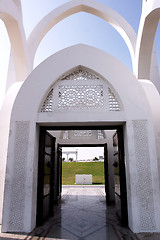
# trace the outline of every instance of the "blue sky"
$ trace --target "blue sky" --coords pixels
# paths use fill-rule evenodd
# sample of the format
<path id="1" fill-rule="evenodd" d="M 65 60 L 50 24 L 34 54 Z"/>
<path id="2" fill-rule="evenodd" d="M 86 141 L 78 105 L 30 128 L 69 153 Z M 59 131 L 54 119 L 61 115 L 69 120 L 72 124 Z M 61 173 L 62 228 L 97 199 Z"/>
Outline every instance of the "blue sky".
<path id="1" fill-rule="evenodd" d="M 27 35 L 28 35 L 39 20 L 48 13 L 52 10 L 61 5 L 67 2 L 69 2 L 69 0 L 40 0 L 24 0 L 22 1 L 23 15 L 24 23 Z M 137 33 L 139 22 L 141 12 L 142 2 L 141 0 L 127 0 L 120 0 L 122 1 L 116 0 L 95 0 L 111 8 L 116 11 L 125 18 L 134 29 Z"/>

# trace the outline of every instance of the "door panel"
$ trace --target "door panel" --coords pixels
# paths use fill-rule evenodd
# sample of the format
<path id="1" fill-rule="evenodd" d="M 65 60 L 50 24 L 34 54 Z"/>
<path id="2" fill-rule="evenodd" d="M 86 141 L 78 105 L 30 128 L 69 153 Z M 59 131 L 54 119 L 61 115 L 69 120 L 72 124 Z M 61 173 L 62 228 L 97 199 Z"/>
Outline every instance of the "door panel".
<path id="1" fill-rule="evenodd" d="M 37 205 L 37 225 L 41 225 L 47 218 L 53 215 L 53 196 L 54 176 L 54 170 L 53 172 L 54 166 L 55 146 L 55 138 L 48 133 L 45 129 L 41 128 L 40 133 L 39 155 L 38 178 L 38 184 Z"/>
<path id="2" fill-rule="evenodd" d="M 110 201 L 109 200 L 109 173 L 108 169 L 109 171 L 108 166 L 108 153 L 107 144 L 108 143 L 104 144 L 104 170 L 105 184 L 106 199 L 106 201 L 108 205 Z"/>
<path id="3" fill-rule="evenodd" d="M 59 200 L 61 198 L 62 184 L 62 148 L 58 143 L 57 148 L 57 156 L 58 160 L 57 158 L 58 169 L 57 184 L 58 182 L 57 187 L 58 185 L 57 190 L 57 195 Z"/>
<path id="4" fill-rule="evenodd" d="M 127 197 L 126 180 L 125 164 L 124 147 L 123 131 L 123 127 L 119 127 L 118 129 L 117 127 L 118 141 L 118 151 L 119 163 L 119 167 L 120 185 L 120 190 L 121 208 L 121 217 L 122 223 L 124 226 L 128 226 L 128 214 L 127 201 Z"/>

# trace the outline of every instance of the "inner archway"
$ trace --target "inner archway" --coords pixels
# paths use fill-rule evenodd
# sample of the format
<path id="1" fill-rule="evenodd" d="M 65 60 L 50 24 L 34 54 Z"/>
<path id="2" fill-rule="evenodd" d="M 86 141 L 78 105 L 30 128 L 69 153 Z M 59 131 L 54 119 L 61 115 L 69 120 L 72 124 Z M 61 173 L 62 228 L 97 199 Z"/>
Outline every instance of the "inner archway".
<path id="1" fill-rule="evenodd" d="M 47 32 L 59 22 L 65 18 L 71 15 L 81 11 L 92 14 L 103 19 L 113 26 L 120 34 L 126 43 L 130 52 L 130 53 L 132 60 L 133 63 L 134 59 L 134 55 L 136 40 L 136 34 L 130 25 L 117 13 L 108 7 L 96 2 L 88 0 L 87 2 L 86 0 L 83 2 L 84 1 L 78 2 L 80 1 L 69 2 L 56 9 L 52 11 L 40 21 L 30 35 L 28 42 L 30 50 L 31 55 L 30 55 L 32 63 L 31 65 L 33 65 L 35 54 L 36 51 L 40 42 Z"/>
<path id="2" fill-rule="evenodd" d="M 65 48 L 69 46 L 74 45 L 78 43 L 86 44 L 101 49 L 115 57 L 125 64 L 132 72 L 132 61 L 131 57 L 130 52 L 124 40 L 114 27 L 112 27 L 109 23 L 102 19 L 98 17 L 88 13 L 84 12 L 78 12 L 64 19 L 60 22 L 55 25 L 44 37 L 40 43 L 37 49 L 34 60 L 34 68 L 41 62 L 52 54 Z M 65 38 L 61 37 L 65 35 Z M 47 44 L 47 49 L 45 48 Z"/>

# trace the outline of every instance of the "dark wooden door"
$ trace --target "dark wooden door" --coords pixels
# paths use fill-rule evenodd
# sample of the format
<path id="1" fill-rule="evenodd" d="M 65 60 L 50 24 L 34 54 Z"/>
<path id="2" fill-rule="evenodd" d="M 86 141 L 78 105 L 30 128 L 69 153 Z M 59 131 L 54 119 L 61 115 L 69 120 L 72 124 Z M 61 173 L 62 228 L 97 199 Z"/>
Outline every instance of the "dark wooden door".
<path id="1" fill-rule="evenodd" d="M 54 179 L 54 169 L 55 149 L 55 138 L 51 135 L 43 128 L 41 128 L 40 131 L 39 155 L 38 178 L 38 184 L 37 205 L 37 225 L 42 225 L 45 220 L 49 217 L 53 215 L 53 199 Z"/>
<path id="2" fill-rule="evenodd" d="M 128 214 L 127 201 L 127 197 L 126 180 L 125 162 L 124 147 L 123 129 L 123 127 L 119 127 L 118 129 L 117 127 L 118 141 L 118 151 L 119 163 L 119 167 L 120 185 L 120 191 L 121 209 L 121 219 L 122 223 L 124 226 L 128 226 Z"/>
<path id="3" fill-rule="evenodd" d="M 108 205 L 110 201 L 109 200 L 110 196 L 109 195 L 109 176 L 108 161 L 108 153 L 107 144 L 108 143 L 104 144 L 104 170 L 105 184 L 106 199 L 106 201 Z"/>
<path id="4" fill-rule="evenodd" d="M 61 197 L 62 185 L 62 148 L 58 143 L 57 148 L 57 166 L 58 164 L 57 173 L 58 171 L 57 178 L 57 193 L 58 201 Z"/>

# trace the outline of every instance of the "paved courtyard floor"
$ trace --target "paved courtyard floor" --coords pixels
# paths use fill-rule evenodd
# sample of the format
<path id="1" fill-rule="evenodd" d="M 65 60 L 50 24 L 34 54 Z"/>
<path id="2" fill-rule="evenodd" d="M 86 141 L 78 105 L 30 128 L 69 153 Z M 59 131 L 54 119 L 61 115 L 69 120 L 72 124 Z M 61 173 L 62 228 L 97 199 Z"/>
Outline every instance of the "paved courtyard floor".
<path id="1" fill-rule="evenodd" d="M 0 239 L 3 240 L 24 239 L 27 240 L 52 240 L 50 239 L 59 240 L 160 240 L 160 234 L 156 233 L 152 234 L 147 233 L 145 234 L 134 234 L 127 228 L 122 227 L 118 218 L 116 214 L 114 206 L 106 206 L 104 186 L 92 186 L 83 185 L 79 186 L 63 186 L 62 198 L 58 206 L 55 207 L 54 216 L 47 221 L 43 226 L 36 228 L 29 234 L 22 234 L 0 233 Z"/>

